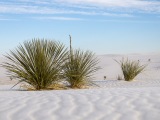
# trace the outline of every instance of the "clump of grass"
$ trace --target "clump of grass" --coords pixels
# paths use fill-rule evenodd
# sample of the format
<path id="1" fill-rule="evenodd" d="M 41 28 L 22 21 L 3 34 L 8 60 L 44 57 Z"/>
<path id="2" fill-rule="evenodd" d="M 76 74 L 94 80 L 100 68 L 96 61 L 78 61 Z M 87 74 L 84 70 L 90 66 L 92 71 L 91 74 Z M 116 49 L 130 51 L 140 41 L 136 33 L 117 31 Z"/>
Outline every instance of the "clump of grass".
<path id="1" fill-rule="evenodd" d="M 92 82 L 90 80 L 94 72 L 95 72 L 99 69 L 101 68 L 97 67 L 98 62 L 97 58 L 95 58 L 93 53 L 89 51 L 84 52 L 80 50 L 73 50 L 75 51 L 71 51 L 71 52 L 68 56 L 68 60 L 65 64 L 64 67 L 63 71 L 64 69 L 64 75 L 66 79 L 69 83 L 71 88 L 83 88 L 87 86 L 88 85 L 92 84 Z"/>
<path id="2" fill-rule="evenodd" d="M 9 54 L 5 56 L 9 61 L 4 63 L 3 66 L 4 67 L 8 70 L 10 78 L 17 79 L 20 81 L 16 84 L 23 82 L 24 82 L 28 83 L 31 87 L 31 89 L 39 90 L 44 89 L 48 89 L 48 88 L 59 80 L 60 80 L 61 76 L 62 66 L 64 63 L 66 58 L 67 52 L 66 53 L 67 50 L 64 45 L 58 42 L 54 41 L 46 40 L 34 39 L 31 41 L 25 41 L 23 45 L 18 46 L 14 51 L 10 51 L 10 54 Z"/>
<path id="3" fill-rule="evenodd" d="M 140 65 L 140 62 L 138 61 L 132 61 L 127 59 L 127 60 L 122 59 L 120 62 L 117 62 L 120 64 L 124 77 L 125 80 L 127 81 L 131 81 L 139 74 L 143 72 L 146 67 L 146 65 Z"/>

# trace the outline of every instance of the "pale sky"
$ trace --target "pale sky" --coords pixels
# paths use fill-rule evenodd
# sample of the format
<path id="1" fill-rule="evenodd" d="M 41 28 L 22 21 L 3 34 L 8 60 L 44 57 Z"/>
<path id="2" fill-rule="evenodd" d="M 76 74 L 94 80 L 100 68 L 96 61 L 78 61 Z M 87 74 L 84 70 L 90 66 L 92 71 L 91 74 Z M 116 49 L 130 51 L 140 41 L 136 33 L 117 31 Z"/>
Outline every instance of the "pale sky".
<path id="1" fill-rule="evenodd" d="M 98 54 L 112 54 L 141 53 L 156 52 L 160 52 L 160 0 L 0 0 L 0 54 L 4 54 L 10 50 L 12 50 L 21 43 L 22 45 L 25 40 L 30 40 L 33 38 L 39 38 L 54 39 L 62 42 L 67 46 L 69 46 L 69 33 L 72 37 L 73 43 L 73 48 L 79 48 L 85 50 L 90 50 Z"/>

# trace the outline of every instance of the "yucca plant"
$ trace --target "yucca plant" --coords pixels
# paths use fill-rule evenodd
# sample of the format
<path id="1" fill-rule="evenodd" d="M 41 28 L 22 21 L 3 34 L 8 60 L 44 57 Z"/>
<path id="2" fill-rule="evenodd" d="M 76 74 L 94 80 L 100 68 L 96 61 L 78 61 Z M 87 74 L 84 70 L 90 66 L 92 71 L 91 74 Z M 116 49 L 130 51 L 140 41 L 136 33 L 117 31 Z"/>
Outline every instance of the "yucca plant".
<path id="1" fill-rule="evenodd" d="M 5 62 L 3 65 L 8 71 L 9 72 L 9 76 L 13 78 L 13 79 L 17 79 L 20 81 L 17 83 L 24 82 L 25 82 L 32 86 L 35 90 L 47 89 L 48 88 L 59 80 L 61 76 L 62 66 L 64 63 L 66 58 L 67 52 L 66 53 L 67 50 L 63 44 L 59 42 L 49 40 L 39 39 L 34 39 L 30 41 L 25 41 L 23 45 L 19 45 L 14 51 L 10 51 L 10 54 L 7 54 L 5 57 L 10 61 Z"/>
<path id="2" fill-rule="evenodd" d="M 132 61 L 127 59 L 127 60 L 122 59 L 120 62 L 117 62 L 120 64 L 124 77 L 124 78 L 126 81 L 130 81 L 134 79 L 137 75 L 143 72 L 146 67 L 146 65 L 140 65 L 140 62 L 138 61 Z"/>
<path id="3" fill-rule="evenodd" d="M 64 75 L 66 79 L 70 85 L 71 88 L 82 88 L 92 84 L 91 80 L 93 73 L 94 73 L 99 69 L 101 68 L 97 66 L 98 62 L 98 59 L 94 57 L 94 55 L 92 52 L 88 51 L 84 52 L 80 50 L 74 50 L 73 52 L 72 50 L 68 56 L 68 60 L 65 64 L 64 67 L 63 71 L 64 69 Z"/>

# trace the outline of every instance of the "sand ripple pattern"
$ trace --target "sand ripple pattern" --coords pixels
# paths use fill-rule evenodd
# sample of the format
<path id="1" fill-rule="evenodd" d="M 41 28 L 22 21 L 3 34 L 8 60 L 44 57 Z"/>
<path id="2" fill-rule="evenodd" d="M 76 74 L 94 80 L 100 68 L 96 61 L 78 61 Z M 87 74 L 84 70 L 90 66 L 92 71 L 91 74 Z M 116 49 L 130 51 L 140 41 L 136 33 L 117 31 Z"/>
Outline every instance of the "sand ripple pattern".
<path id="1" fill-rule="evenodd" d="M 0 91 L 0 120 L 159 120 L 160 116 L 160 87 L 145 87 L 141 88 L 111 88 L 80 90 L 69 90 L 39 91 Z"/>

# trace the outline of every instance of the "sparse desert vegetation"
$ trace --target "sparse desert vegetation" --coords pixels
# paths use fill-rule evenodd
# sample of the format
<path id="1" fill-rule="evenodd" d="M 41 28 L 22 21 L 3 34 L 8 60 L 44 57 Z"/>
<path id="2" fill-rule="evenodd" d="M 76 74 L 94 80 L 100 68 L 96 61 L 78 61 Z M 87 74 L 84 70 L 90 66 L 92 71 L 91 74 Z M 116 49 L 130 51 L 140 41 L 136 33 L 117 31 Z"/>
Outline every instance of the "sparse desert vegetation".
<path id="1" fill-rule="evenodd" d="M 122 59 L 122 60 L 118 62 L 119 61 L 117 61 L 120 65 L 124 78 L 126 81 L 131 81 L 139 74 L 143 72 L 146 67 L 146 65 L 142 65 L 141 66 L 140 61 L 134 61 L 126 59 L 127 60 Z"/>
<path id="2" fill-rule="evenodd" d="M 119 118 L 118 120 L 122 119 L 127 120 L 131 118 L 135 119 L 139 118 L 140 113 L 142 119 L 151 120 L 149 119 L 159 120 L 160 116 L 158 107 L 155 107 L 160 100 L 159 96 L 160 86 L 160 82 L 159 75 L 160 69 L 157 68 L 160 66 L 160 55 L 148 55 L 142 56 L 141 54 L 135 55 L 126 55 L 128 56 L 120 55 L 117 56 L 113 55 L 106 55 L 94 56 L 93 59 L 97 57 L 100 63 L 94 67 L 100 66 L 102 69 L 99 70 L 92 73 L 94 78 L 94 80 L 90 78 L 93 83 L 97 85 L 90 86 L 84 87 L 88 84 L 88 80 L 82 84 L 77 80 L 83 71 L 81 63 L 86 63 L 81 55 L 78 55 L 83 53 L 83 55 L 91 53 L 94 53 L 81 50 L 73 50 L 72 54 L 73 56 L 71 58 L 69 50 L 64 47 L 67 55 L 64 56 L 65 59 L 62 63 L 62 67 L 60 70 L 58 80 L 53 81 L 53 83 L 44 89 L 45 88 L 39 89 L 42 91 L 35 91 L 34 87 L 23 82 L 11 89 L 10 88 L 16 83 L 7 83 L 8 78 L 0 79 L 0 102 L 1 100 L 0 118 L 3 120 L 20 120 L 24 118 L 28 119 L 43 120 L 44 118 L 51 119 L 59 120 L 74 119 L 81 119 L 86 120 L 91 119 L 96 120 L 100 118 L 108 119 L 115 119 Z M 135 81 L 129 82 L 124 81 L 124 77 L 119 65 L 113 59 L 121 60 L 123 57 L 127 58 L 131 61 L 136 61 L 140 60 L 141 65 L 147 63 L 147 69 L 145 69 L 145 73 L 137 77 Z M 72 78 L 73 86 L 68 82 L 69 78 Z M 1 62 L 6 62 L 10 63 L 12 62 L 2 58 L 4 60 Z M 2 67 L 0 67 L 1 71 L 1 75 L 3 75 L 3 69 L 6 70 Z M 148 58 L 152 58 L 152 62 L 148 63 Z M 125 112 L 121 109 L 125 106 Z M 65 75 L 68 70 L 68 79 L 66 75 Z M 154 110 L 154 116 L 153 114 L 150 110 Z M 104 76 L 106 76 L 106 80 L 103 80 Z M 88 88 L 84 89 L 79 90 L 79 88 Z M 133 101 L 129 103 L 125 101 Z M 123 80 L 116 80 L 121 79 L 122 76 Z M 77 76 L 73 75 L 77 74 Z M 117 114 L 117 110 L 119 111 Z M 67 69 L 66 64 L 68 67 Z M 125 116 L 121 117 L 118 116 Z"/>
<path id="3" fill-rule="evenodd" d="M 71 88 L 82 88 L 82 87 L 90 84 L 91 83 L 90 79 L 94 72 L 96 72 L 99 68 L 98 66 L 97 68 L 98 61 L 94 56 L 93 52 L 87 51 L 85 52 L 81 50 L 76 50 L 72 52 L 72 53 L 68 51 L 64 44 L 61 43 L 56 41 L 44 40 L 38 39 L 34 39 L 30 41 L 25 41 L 23 45 L 18 46 L 15 50 L 9 52 L 11 53 L 5 56 L 9 61 L 9 62 L 4 62 L 3 67 L 7 69 L 11 78 L 13 79 L 17 79 L 19 81 L 18 83 L 24 82 L 29 84 L 29 88 L 37 90 L 48 89 L 56 88 L 58 86 L 62 86 L 57 82 L 61 82 L 62 79 L 68 81 L 68 84 L 69 82 Z"/>
<path id="4" fill-rule="evenodd" d="M 68 55 L 68 60 L 65 64 L 64 67 L 63 71 L 64 69 L 64 75 L 66 79 L 69 83 L 72 88 L 81 88 L 83 87 L 91 84 L 91 80 L 90 82 L 92 76 L 94 72 L 95 72 L 100 68 L 96 65 L 98 64 L 98 59 L 94 57 L 94 54 L 90 51 L 84 51 L 86 52 L 79 50 L 75 50 L 73 51 L 72 52 L 72 53 Z"/>
<path id="5" fill-rule="evenodd" d="M 160 120 L 160 0 L 0 0 L 0 120 Z"/>
<path id="6" fill-rule="evenodd" d="M 66 53 L 67 49 L 63 44 L 59 42 L 47 40 L 34 39 L 30 41 L 25 41 L 23 45 L 18 46 L 15 50 L 10 51 L 10 54 L 9 54 L 5 56 L 9 61 L 4 63 L 3 66 L 4 67 L 8 70 L 9 74 L 12 79 L 16 79 L 20 82 L 17 83 L 25 82 L 32 86 L 33 88 L 37 90 L 46 89 L 48 88 L 59 80 L 60 80 L 62 68 L 62 66 L 64 63 L 66 58 L 67 52 Z"/>

